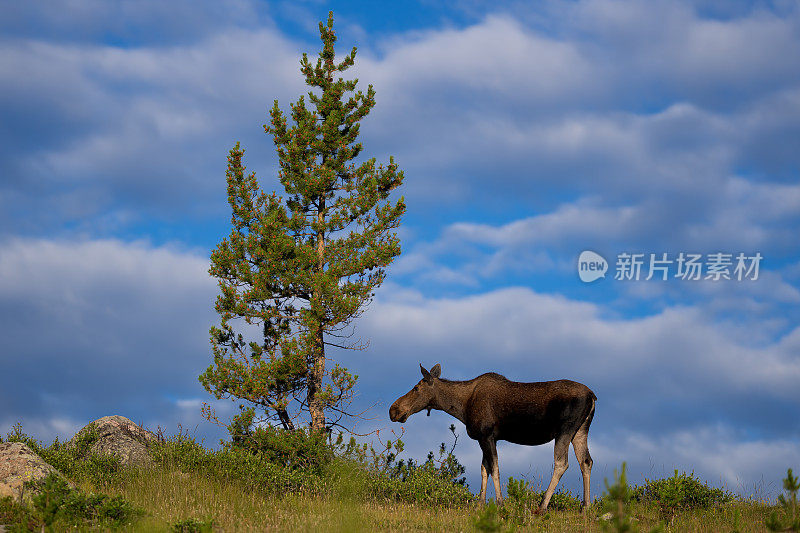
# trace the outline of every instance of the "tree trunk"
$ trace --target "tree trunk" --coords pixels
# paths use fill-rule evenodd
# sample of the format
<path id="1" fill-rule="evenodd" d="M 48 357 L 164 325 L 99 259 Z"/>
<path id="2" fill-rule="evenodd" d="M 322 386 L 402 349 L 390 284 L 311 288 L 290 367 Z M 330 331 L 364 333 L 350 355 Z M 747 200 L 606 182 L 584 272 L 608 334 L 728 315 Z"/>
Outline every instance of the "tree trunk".
<path id="1" fill-rule="evenodd" d="M 322 326 L 320 325 L 315 343 L 316 347 L 314 355 L 313 367 L 309 381 L 309 407 L 311 418 L 311 429 L 316 432 L 322 432 L 325 428 L 325 423 L 324 408 L 317 394 L 320 391 L 325 370 L 323 331 Z"/>
<path id="2" fill-rule="evenodd" d="M 315 337 L 312 366 L 308 384 L 308 402 L 311 419 L 311 430 L 317 432 L 322 432 L 325 428 L 324 408 L 318 396 L 318 392 L 320 391 L 325 370 L 324 341 L 322 318 L 320 318 L 320 323 L 316 324 L 318 328 L 315 333 Z M 317 272 L 322 275 L 324 269 L 324 257 L 325 247 L 324 230 L 320 228 L 317 233 L 317 253 L 318 257 Z M 325 201 L 323 197 L 318 207 L 317 220 L 321 227 L 324 219 Z M 318 299 L 321 295 L 315 295 Z"/>

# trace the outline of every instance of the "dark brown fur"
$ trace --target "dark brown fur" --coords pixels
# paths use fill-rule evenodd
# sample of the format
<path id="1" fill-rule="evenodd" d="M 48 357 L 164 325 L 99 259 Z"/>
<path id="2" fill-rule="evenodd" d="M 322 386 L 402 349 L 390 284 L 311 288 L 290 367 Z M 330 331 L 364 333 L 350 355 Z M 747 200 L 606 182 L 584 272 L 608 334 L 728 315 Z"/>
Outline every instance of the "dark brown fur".
<path id="1" fill-rule="evenodd" d="M 438 363 L 429 371 L 420 365 L 423 378 L 412 390 L 394 402 L 389 411 L 391 421 L 405 422 L 409 416 L 424 409 L 445 411 L 462 421 L 466 426 L 468 437 L 478 441 L 483 452 L 481 492 L 479 496 L 485 503 L 487 476 L 492 476 L 497 500 L 502 501 L 499 479 L 496 442 L 502 440 L 525 445 L 540 445 L 555 439 L 553 476 L 540 507 L 542 511 L 546 509 L 557 484 L 568 465 L 568 449 L 571 441 L 581 469 L 584 485 L 584 506 L 589 504 L 589 488 L 592 462 L 587 443 L 588 432 L 595 410 L 596 395 L 585 385 L 570 380 L 524 383 L 511 381 L 497 373 L 487 373 L 467 381 L 453 381 L 440 379 L 441 368 Z"/>

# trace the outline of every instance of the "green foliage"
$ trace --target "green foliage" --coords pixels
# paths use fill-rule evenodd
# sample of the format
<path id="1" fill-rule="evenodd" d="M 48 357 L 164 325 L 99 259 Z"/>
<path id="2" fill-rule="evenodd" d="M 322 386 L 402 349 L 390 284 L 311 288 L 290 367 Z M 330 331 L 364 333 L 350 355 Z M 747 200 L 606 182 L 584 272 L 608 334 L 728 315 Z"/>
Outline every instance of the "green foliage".
<path id="1" fill-rule="evenodd" d="M 193 518 L 189 518 L 184 520 L 177 522 L 172 525 L 171 530 L 176 533 L 211 533 L 214 528 L 214 520 L 201 520 Z"/>
<path id="2" fill-rule="evenodd" d="M 260 455 L 269 462 L 292 469 L 312 470 L 317 473 L 333 459 L 333 448 L 327 443 L 324 435 L 304 428 L 288 430 L 271 426 L 254 426 L 255 409 L 249 408 L 234 417 L 228 427 L 231 438 L 230 442 L 223 444 L 227 447 L 244 450 Z"/>
<path id="3" fill-rule="evenodd" d="M 251 490 L 259 491 L 266 494 L 277 494 L 293 491 L 319 492 L 324 480 L 320 473 L 314 469 L 291 468 L 284 464 L 276 464 L 262 454 L 243 448 L 229 445 L 220 450 L 209 450 L 187 435 L 179 433 L 151 446 L 151 455 L 156 463 L 182 472 L 199 474 L 221 480 L 237 482 Z"/>
<path id="4" fill-rule="evenodd" d="M 383 450 L 377 451 L 370 445 L 365 444 L 359 445 L 352 437 L 347 444 L 343 444 L 341 435 L 334 445 L 339 460 L 348 461 L 357 465 L 365 471 L 366 492 L 370 497 L 392 501 L 414 503 L 428 505 L 459 505 L 472 501 L 474 497 L 466 485 L 465 468 L 453 454 L 457 441 L 455 426 L 451 425 L 450 430 L 454 437 L 453 444 L 448 451 L 446 444 L 442 442 L 436 455 L 431 451 L 424 462 L 419 463 L 411 459 L 397 459 L 404 448 L 404 443 L 400 440 L 385 442 Z"/>
<path id="5" fill-rule="evenodd" d="M 465 469 L 453 454 L 455 443 L 449 451 L 443 444 L 436 455 L 432 451 L 422 464 L 412 460 L 396 460 L 404 447 L 401 440 L 386 442 L 382 450 L 375 450 L 370 444 L 358 444 L 353 437 L 346 444 L 341 434 L 334 443 L 320 442 L 312 431 L 264 428 L 263 439 L 224 443 L 222 450 L 213 451 L 207 449 L 186 434 L 179 433 L 151 446 L 151 453 L 156 463 L 165 467 L 227 481 L 232 481 L 266 494 L 283 494 L 296 491 L 312 493 L 329 493 L 342 490 L 343 484 L 358 485 L 347 490 L 360 492 L 367 498 L 432 505 L 456 505 L 468 502 L 473 499 L 463 476 Z M 306 457 L 293 459 L 292 454 Z"/>
<path id="6" fill-rule="evenodd" d="M 522 525 L 531 519 L 543 500 L 545 491 L 535 491 L 528 481 L 509 477 L 506 488 L 506 497 L 500 510 L 501 516 L 512 524 Z M 552 496 L 547 509 L 557 511 L 577 511 L 581 509 L 582 500 L 567 490 L 558 489 Z"/>
<path id="7" fill-rule="evenodd" d="M 635 500 L 658 505 L 663 515 L 668 518 L 682 510 L 702 508 L 706 509 L 716 505 L 727 503 L 733 499 L 733 495 L 723 489 L 711 487 L 697 479 L 693 474 L 679 473 L 676 469 L 672 477 L 653 480 L 645 480 L 645 484 L 635 489 L 633 496 Z"/>
<path id="8" fill-rule="evenodd" d="M 12 443 L 17 442 L 23 443 L 36 452 L 42 448 L 41 444 L 23 431 L 23 425 L 19 422 L 12 425 L 11 431 L 7 435 L 6 442 Z"/>
<path id="9" fill-rule="evenodd" d="M 476 531 L 495 532 L 501 531 L 503 524 L 498 507 L 494 501 L 490 501 L 483 509 L 478 515 L 474 521 Z"/>
<path id="10" fill-rule="evenodd" d="M 262 192 L 253 172 L 247 175 L 239 143 L 229 153 L 226 176 L 228 200 L 231 207 L 231 233 L 213 250 L 209 273 L 218 279 L 220 290 L 215 307 L 221 318 L 220 325 L 209 330 L 214 361 L 198 379 L 217 398 L 239 399 L 264 412 L 265 420 L 279 422 L 286 429 L 293 429 L 297 416 L 308 411 L 314 431 L 337 424 L 350 400 L 357 377 L 338 365 L 327 368 L 325 349 L 334 335 L 334 345 L 351 349 L 361 344 L 340 346 L 353 321 L 360 315 L 385 277 L 385 269 L 401 251 L 395 231 L 406 208 L 402 199 L 390 203 L 389 194 L 402 184 L 403 175 L 391 157 L 386 168 L 371 159 L 357 166 L 353 161 L 364 148 L 357 140 L 361 121 L 376 103 L 371 85 L 366 94 L 356 90 L 357 80 L 345 80 L 336 75 L 354 64 L 356 48 L 339 63 L 335 63 L 333 17 L 330 13 L 327 25 L 318 25 L 323 46 L 315 66 L 303 55 L 300 68 L 307 85 L 320 92 L 308 92 L 309 108 L 302 95 L 291 107 L 291 125 L 275 100 L 265 132 L 272 135 L 279 160 L 279 178 L 287 197 Z M 250 342 L 233 326 L 235 318 L 257 327 L 259 340 Z M 326 409 L 336 413 L 332 420 L 325 418 Z"/>
<path id="11" fill-rule="evenodd" d="M 0 524 L 5 524 L 7 531 L 11 532 L 22 531 L 33 531 L 41 527 L 37 519 L 29 507 L 21 503 L 16 501 L 10 496 L 0 499 Z"/>
<path id="12" fill-rule="evenodd" d="M 12 431 L 7 434 L 7 442 L 21 442 L 25 444 L 46 462 L 54 467 L 68 478 L 77 481 L 88 481 L 100 486 L 106 486 L 115 482 L 119 479 L 122 465 L 119 459 L 114 456 L 90 453 L 90 447 L 99 438 L 93 425 L 89 426 L 87 430 L 76 437 L 72 443 L 61 443 L 57 437 L 48 447 L 42 444 L 24 432 L 21 423 L 17 423 L 12 426 Z"/>
<path id="13" fill-rule="evenodd" d="M 527 481 L 509 477 L 507 487 L 507 503 L 519 504 L 528 508 L 538 507 L 544 499 L 545 490 L 538 491 L 534 490 Z M 549 509 L 561 511 L 566 510 L 580 510 L 582 503 L 581 499 L 567 490 L 558 489 L 552 496 L 548 508 Z"/>
<path id="14" fill-rule="evenodd" d="M 104 494 L 87 494 L 70 487 L 64 479 L 57 475 L 52 474 L 32 485 L 38 493 L 32 498 L 32 507 L 14 501 L 9 497 L 0 500 L 0 522 L 12 525 L 11 531 L 30 531 L 50 529 L 57 524 L 81 528 L 118 528 L 132 523 L 141 517 L 144 513 L 119 496 L 111 497 Z"/>
<path id="15" fill-rule="evenodd" d="M 741 512 L 738 508 L 733 510 L 732 526 L 731 533 L 741 533 L 742 529 L 742 517 Z"/>
<path id="16" fill-rule="evenodd" d="M 544 494 L 534 490 L 527 481 L 509 477 L 506 488 L 506 498 L 503 506 L 501 510 L 503 518 L 512 524 L 518 525 L 522 525 L 533 516 L 534 508 L 535 510 L 538 506 Z"/>
<path id="17" fill-rule="evenodd" d="M 369 478 L 371 493 L 376 496 L 396 501 L 429 505 L 459 505 L 471 501 L 475 498 L 465 485 L 456 482 L 445 472 L 429 461 L 419 464 L 407 461 L 402 468 L 395 472 L 374 472 Z"/>
<path id="18" fill-rule="evenodd" d="M 771 531 L 792 531 L 796 532 L 800 531 L 800 510 L 798 507 L 798 490 L 800 490 L 800 482 L 797 477 L 793 475 L 792 469 L 788 469 L 787 476 L 783 481 L 783 486 L 787 494 L 779 494 L 778 503 L 781 511 L 780 516 L 774 509 L 765 523 L 766 527 Z"/>
<path id="19" fill-rule="evenodd" d="M 629 505 L 634 496 L 634 490 L 628 484 L 626 470 L 626 465 L 623 461 L 620 473 L 615 468 L 614 475 L 614 484 L 609 484 L 608 479 L 604 480 L 606 491 L 601 499 L 601 508 L 604 514 L 601 518 L 601 525 L 604 531 L 623 533 L 627 532 L 634 533 L 639 531 L 636 521 L 630 514 Z M 662 529 L 657 527 L 650 531 L 654 533 Z"/>

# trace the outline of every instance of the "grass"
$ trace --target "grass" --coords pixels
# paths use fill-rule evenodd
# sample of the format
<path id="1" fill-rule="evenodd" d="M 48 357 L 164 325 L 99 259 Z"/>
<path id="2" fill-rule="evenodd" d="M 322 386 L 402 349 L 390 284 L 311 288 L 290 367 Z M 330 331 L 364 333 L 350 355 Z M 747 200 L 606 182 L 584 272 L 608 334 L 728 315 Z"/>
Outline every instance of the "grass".
<path id="1" fill-rule="evenodd" d="M 475 531 L 474 523 L 482 508 L 474 503 L 458 506 L 411 504 L 349 497 L 345 494 L 312 494 L 300 492 L 283 495 L 267 495 L 246 489 L 236 482 L 211 479 L 207 476 L 155 469 L 148 471 L 132 471 L 126 474 L 118 487 L 108 493 L 122 496 L 136 506 L 145 509 L 149 514 L 128 530 L 135 531 L 171 531 L 171 525 L 189 518 L 205 521 L 213 520 L 214 525 L 223 531 L 448 531 Z M 753 502 L 735 502 L 719 507 L 686 511 L 676 514 L 668 531 L 725 532 L 737 531 L 746 532 L 765 531 L 764 522 L 772 508 Z M 543 516 L 528 515 L 516 528 L 521 531 L 573 532 L 578 531 L 602 531 L 598 508 L 592 507 L 584 513 L 576 511 L 552 511 Z M 661 523 L 660 509 L 644 503 L 633 503 L 629 512 L 644 528 Z M 505 529 L 514 524 L 502 523 Z"/>
<path id="2" fill-rule="evenodd" d="M 74 462 L 66 474 L 76 485 L 81 495 L 72 495 L 71 501 L 100 501 L 94 494 L 134 510 L 132 519 L 119 522 L 100 521 L 82 514 L 77 518 L 55 513 L 46 531 L 107 530 L 154 532 L 325 531 L 539 531 L 547 532 L 616 531 L 623 522 L 638 532 L 659 528 L 663 531 L 722 532 L 762 532 L 771 513 L 780 510 L 782 520 L 790 511 L 758 501 L 745 500 L 706 485 L 692 475 L 679 474 L 631 488 L 618 475 L 605 494 L 584 512 L 577 510 L 578 498 L 564 491 L 552 500 L 550 512 L 539 516 L 533 512 L 542 495 L 524 482 L 512 479 L 505 485 L 507 497 L 502 507 L 480 506 L 456 480 L 463 471 L 452 456 L 446 457 L 449 470 L 435 469 L 436 461 L 421 463 L 395 461 L 396 454 L 381 455 L 383 464 L 352 451 L 341 453 L 307 470 L 264 462 L 262 455 L 234 449 L 212 452 L 191 440 L 179 436 L 153 449 L 155 465 L 147 468 L 113 469 L 113 477 L 98 472 L 98 460 L 90 457 Z M 0 500 L 0 523 L 10 523 L 23 516 L 16 531 L 39 530 L 45 521 L 42 513 Z M 64 465 L 74 452 L 54 446 L 38 446 L 42 456 Z M 601 518 L 610 508 L 624 515 L 625 520 L 609 521 Z"/>
<path id="3" fill-rule="evenodd" d="M 372 496 L 345 483 L 336 483 L 320 494 L 300 491 L 282 495 L 271 494 L 268 490 L 256 491 L 236 480 L 222 480 L 217 477 L 159 467 L 151 469 L 126 471 L 120 481 L 106 491 L 111 495 L 119 495 L 148 514 L 125 531 L 173 531 L 174 524 L 191 519 L 204 523 L 213 522 L 216 531 L 403 531 L 476 531 L 475 523 L 485 508 L 473 502 L 459 505 L 432 505 L 398 502 Z M 677 512 L 668 525 L 668 531 L 717 532 L 765 532 L 764 523 L 772 508 L 762 503 L 736 500 L 726 504 L 705 509 L 692 509 Z M 575 510 L 551 511 L 542 516 L 535 516 L 530 510 L 517 520 L 502 517 L 502 508 L 499 521 L 503 530 L 556 532 L 603 531 L 600 506 L 593 506 L 583 513 Z M 645 502 L 634 502 L 629 505 L 629 513 L 644 531 L 663 522 L 661 508 Z"/>

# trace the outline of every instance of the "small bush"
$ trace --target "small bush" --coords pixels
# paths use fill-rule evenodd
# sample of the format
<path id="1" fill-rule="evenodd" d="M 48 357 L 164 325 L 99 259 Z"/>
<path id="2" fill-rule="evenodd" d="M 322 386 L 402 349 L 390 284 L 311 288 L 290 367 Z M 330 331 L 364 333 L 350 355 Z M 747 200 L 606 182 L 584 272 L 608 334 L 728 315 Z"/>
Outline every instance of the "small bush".
<path id="1" fill-rule="evenodd" d="M 111 527 L 118 527 L 131 523 L 142 515 L 142 511 L 135 508 L 120 496 L 110 497 L 104 494 L 87 494 L 71 488 L 64 479 L 52 473 L 38 484 L 39 494 L 33 498 L 34 509 L 46 526 L 58 521 L 62 521 L 69 524 L 80 525 L 90 524 Z"/>
<path id="2" fill-rule="evenodd" d="M 383 472 L 374 472 L 368 477 L 370 492 L 375 496 L 390 499 L 395 501 L 431 505 L 460 505 L 471 501 L 474 497 L 466 486 L 456 483 L 430 463 L 426 462 L 421 465 L 412 464 L 404 469 L 402 474 L 394 475 Z"/>
<path id="3" fill-rule="evenodd" d="M 333 449 L 327 442 L 325 434 L 316 434 L 305 428 L 290 430 L 269 426 L 254 426 L 255 411 L 250 408 L 233 417 L 228 429 L 231 436 L 231 441 L 223 443 L 226 448 L 243 450 L 261 456 L 266 460 L 277 465 L 292 469 L 312 469 L 318 472 L 334 458 Z"/>
<path id="4" fill-rule="evenodd" d="M 501 515 L 512 523 L 518 525 L 524 524 L 541 504 L 543 500 L 545 491 L 535 491 L 527 481 L 509 477 L 506 489 L 507 496 L 501 509 Z M 572 510 L 580 510 L 582 501 L 567 490 L 560 489 L 551 496 L 548 509 L 557 511 Z"/>
<path id="5" fill-rule="evenodd" d="M 41 527 L 30 509 L 26 506 L 16 501 L 10 495 L 0 499 L 0 524 L 7 524 L 6 530 L 10 532 L 21 531 L 32 531 L 37 529 L 37 527 Z"/>
<path id="6" fill-rule="evenodd" d="M 12 525 L 10 531 L 30 531 L 50 529 L 57 524 L 82 528 L 96 527 L 103 528 L 118 528 L 132 523 L 144 514 L 141 510 L 135 508 L 120 496 L 110 497 L 104 494 L 86 494 L 70 487 L 64 479 L 52 473 L 42 480 L 31 484 L 39 493 L 32 498 L 32 507 L 14 501 L 9 496 L 0 501 L 0 522 Z"/>
<path id="7" fill-rule="evenodd" d="M 635 488 L 631 497 L 637 501 L 656 504 L 666 516 L 671 516 L 680 510 L 701 508 L 706 509 L 715 505 L 727 503 L 735 498 L 731 493 L 718 488 L 711 487 L 697 479 L 693 474 L 679 473 L 676 469 L 672 477 L 654 480 L 645 480 L 645 485 Z"/>
<path id="8" fill-rule="evenodd" d="M 404 446 L 401 440 L 385 443 L 383 451 L 377 452 L 370 446 L 364 445 L 358 446 L 352 438 L 346 446 L 341 446 L 341 436 L 335 445 L 341 460 L 350 460 L 367 472 L 368 493 L 374 497 L 388 499 L 395 501 L 431 505 L 459 505 L 472 501 L 474 497 L 466 485 L 466 480 L 463 476 L 465 470 L 453 453 L 458 439 L 452 424 L 449 428 L 454 437 L 454 443 L 448 452 L 446 444 L 441 442 L 438 453 L 429 452 L 425 462 L 420 464 L 412 459 L 398 461 L 396 456 L 403 451 Z"/>
<path id="9" fill-rule="evenodd" d="M 6 442 L 12 443 L 15 442 L 20 442 L 26 445 L 33 450 L 41 449 L 40 443 L 24 432 L 22 424 L 18 422 L 14 424 L 13 423 L 11 431 L 7 435 Z"/>

